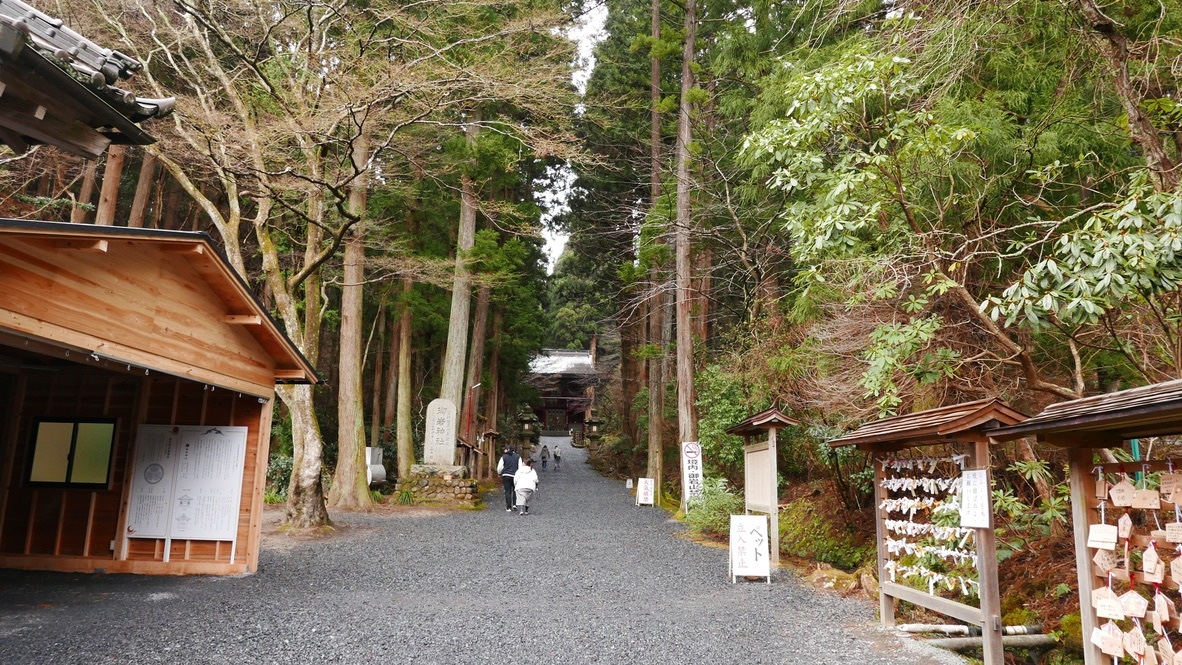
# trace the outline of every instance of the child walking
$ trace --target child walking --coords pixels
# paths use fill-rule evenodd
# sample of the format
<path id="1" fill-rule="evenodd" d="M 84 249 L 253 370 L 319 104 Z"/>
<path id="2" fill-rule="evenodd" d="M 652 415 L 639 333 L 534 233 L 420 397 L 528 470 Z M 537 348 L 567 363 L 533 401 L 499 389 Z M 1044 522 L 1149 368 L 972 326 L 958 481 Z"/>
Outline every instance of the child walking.
<path id="1" fill-rule="evenodd" d="M 517 500 L 517 507 L 519 514 L 524 516 L 529 513 L 529 504 L 538 487 L 539 481 L 538 474 L 533 468 L 533 462 L 529 459 L 522 459 L 514 478 Z"/>

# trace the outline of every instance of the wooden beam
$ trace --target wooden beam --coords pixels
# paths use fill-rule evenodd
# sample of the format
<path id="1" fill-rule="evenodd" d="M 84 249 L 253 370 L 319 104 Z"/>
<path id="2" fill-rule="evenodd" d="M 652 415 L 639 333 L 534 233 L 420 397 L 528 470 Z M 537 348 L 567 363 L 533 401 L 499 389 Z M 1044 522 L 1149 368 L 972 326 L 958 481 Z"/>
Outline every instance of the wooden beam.
<path id="1" fill-rule="evenodd" d="M 14 151 L 19 154 L 25 152 L 29 149 L 29 145 L 19 133 L 12 131 L 5 127 L 0 127 L 0 139 Z M 0 86 L 4 85 L 0 82 Z"/>
<path id="2" fill-rule="evenodd" d="M 99 158 L 110 144 L 111 140 L 99 132 L 78 122 L 65 123 L 51 117 L 39 119 L 0 106 L 0 123 L 19 133 L 46 144 L 55 146 L 67 151 L 93 160 Z"/>
<path id="3" fill-rule="evenodd" d="M 160 251 L 166 253 L 172 254 L 195 255 L 203 255 L 205 252 L 205 245 L 201 243 L 168 243 L 160 245 Z"/>
<path id="4" fill-rule="evenodd" d="M 261 315 L 226 315 L 223 320 L 226 324 L 241 325 L 260 325 L 263 323 Z"/>
<path id="5" fill-rule="evenodd" d="M 297 369 L 276 369 L 274 375 L 276 379 L 289 380 L 299 380 L 307 378 L 306 373 L 304 371 Z"/>
<path id="6" fill-rule="evenodd" d="M 101 253 L 107 253 L 109 248 L 109 244 L 107 240 L 59 240 L 54 242 L 54 247 L 61 249 L 70 249 L 84 252 Z"/>
<path id="7" fill-rule="evenodd" d="M 1101 432 L 1086 432 L 1078 431 L 1069 433 L 1037 434 L 1038 441 L 1062 448 L 1108 448 L 1119 447 L 1123 446 L 1123 440 L 1117 435 Z"/>
<path id="8" fill-rule="evenodd" d="M 918 605 L 965 622 L 972 625 L 981 626 L 982 622 L 981 611 L 977 608 L 938 596 L 929 594 L 903 585 L 887 581 L 880 581 L 880 587 L 882 593 L 891 597 Z"/>

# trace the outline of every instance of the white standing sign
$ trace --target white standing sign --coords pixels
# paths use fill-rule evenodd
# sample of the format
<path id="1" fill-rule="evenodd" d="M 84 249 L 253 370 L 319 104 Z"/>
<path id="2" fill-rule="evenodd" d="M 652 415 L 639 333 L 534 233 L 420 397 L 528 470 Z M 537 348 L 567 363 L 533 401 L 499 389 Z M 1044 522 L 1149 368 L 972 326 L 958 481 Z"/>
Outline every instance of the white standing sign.
<path id="1" fill-rule="evenodd" d="M 701 446 L 698 442 L 681 442 L 681 456 L 683 492 L 688 510 L 689 502 L 703 493 L 703 456 Z"/>
<path id="2" fill-rule="evenodd" d="M 758 576 L 765 577 L 770 585 L 770 564 L 768 530 L 768 517 L 760 515 L 730 515 L 730 553 L 729 560 L 732 583 L 740 576 Z"/>
<path id="3" fill-rule="evenodd" d="M 655 485 L 654 479 L 650 478 L 640 478 L 638 481 L 636 496 L 636 505 L 654 505 Z"/>
<path id="4" fill-rule="evenodd" d="M 992 528 L 990 492 L 988 470 L 966 470 L 962 472 L 959 507 L 960 517 L 960 527 L 965 528 L 980 528 L 985 529 Z"/>
<path id="5" fill-rule="evenodd" d="M 131 538 L 165 538 L 167 542 L 173 538 L 232 541 L 231 560 L 233 562 L 239 521 L 248 428 L 239 426 L 192 426 L 142 425 L 138 434 L 127 521 L 127 536 Z M 170 548 L 165 544 L 165 562 Z"/>

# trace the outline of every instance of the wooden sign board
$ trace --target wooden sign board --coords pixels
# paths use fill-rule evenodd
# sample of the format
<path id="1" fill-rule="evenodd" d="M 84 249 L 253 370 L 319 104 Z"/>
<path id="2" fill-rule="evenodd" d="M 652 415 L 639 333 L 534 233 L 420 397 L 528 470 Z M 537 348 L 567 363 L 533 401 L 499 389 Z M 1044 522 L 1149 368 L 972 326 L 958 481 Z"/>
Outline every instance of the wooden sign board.
<path id="1" fill-rule="evenodd" d="M 976 528 L 987 529 L 992 528 L 991 500 L 989 481 L 989 471 L 985 469 L 978 470 L 966 470 L 962 472 L 961 479 L 960 514 L 960 527 L 965 528 Z"/>
<path id="2" fill-rule="evenodd" d="M 730 515 L 730 553 L 729 560 L 732 583 L 739 577 L 754 576 L 765 577 L 770 585 L 770 562 L 768 532 L 768 517 L 759 515 Z"/>

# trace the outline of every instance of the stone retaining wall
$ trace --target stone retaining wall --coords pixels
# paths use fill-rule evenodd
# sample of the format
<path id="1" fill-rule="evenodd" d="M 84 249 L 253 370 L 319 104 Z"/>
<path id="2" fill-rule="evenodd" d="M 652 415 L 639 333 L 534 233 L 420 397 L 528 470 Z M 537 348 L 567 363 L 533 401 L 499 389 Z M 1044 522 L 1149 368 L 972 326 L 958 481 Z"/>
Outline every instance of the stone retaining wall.
<path id="1" fill-rule="evenodd" d="M 394 483 L 394 491 L 395 499 L 402 489 L 404 485 L 409 486 L 414 494 L 416 501 L 428 499 L 455 502 L 467 506 L 474 506 L 479 498 L 477 483 L 475 479 L 445 479 L 437 477 L 412 478 Z"/>

